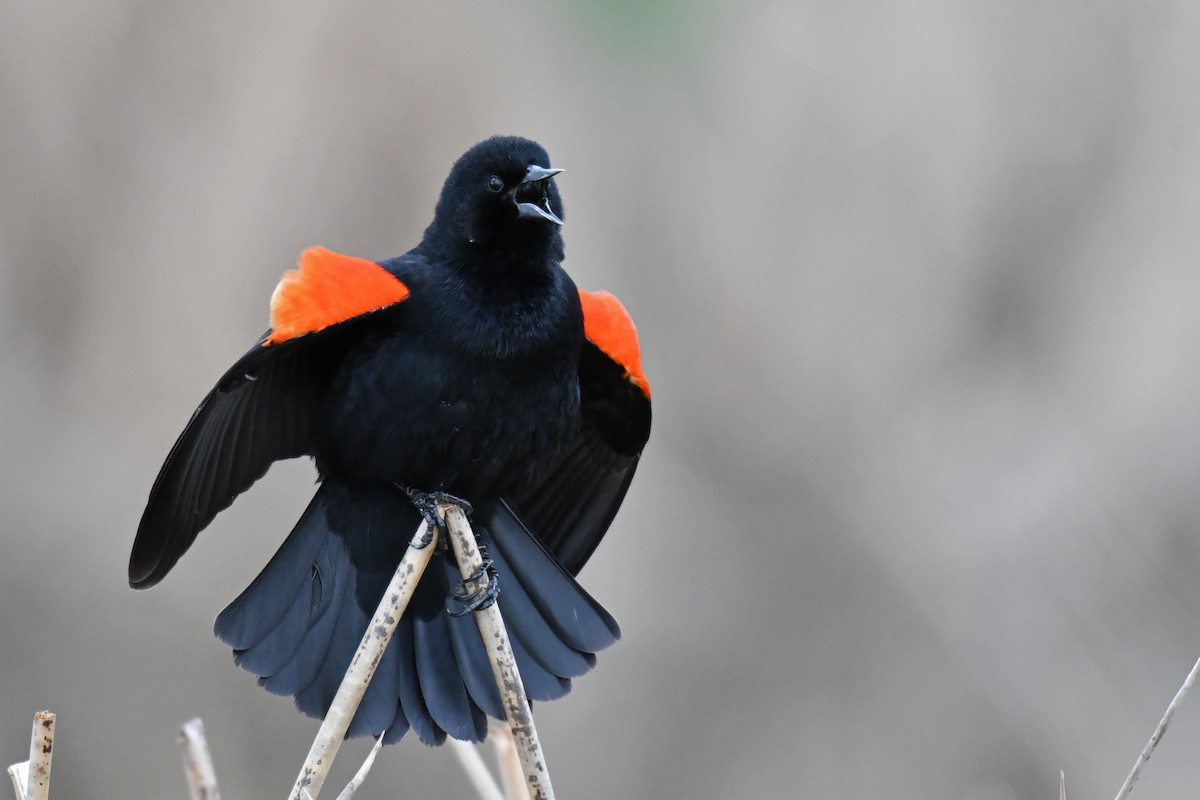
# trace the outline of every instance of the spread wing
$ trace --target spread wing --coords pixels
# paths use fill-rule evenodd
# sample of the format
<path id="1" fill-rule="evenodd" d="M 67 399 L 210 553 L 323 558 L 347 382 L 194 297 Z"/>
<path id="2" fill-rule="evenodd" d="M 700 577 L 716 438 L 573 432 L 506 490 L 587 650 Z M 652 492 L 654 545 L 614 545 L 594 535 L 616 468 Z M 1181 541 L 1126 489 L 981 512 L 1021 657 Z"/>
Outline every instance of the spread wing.
<path id="1" fill-rule="evenodd" d="M 585 341 L 578 366 L 583 426 L 558 462 L 540 481 L 507 498 L 518 515 L 568 571 L 577 574 L 603 537 L 624 498 L 651 428 L 650 388 L 642 370 L 636 330 L 627 312 L 615 297 L 605 292 L 593 293 L 579 291 L 584 313 Z"/>
<path id="2" fill-rule="evenodd" d="M 267 471 L 274 461 L 305 455 L 313 451 L 316 422 L 330 384 L 345 352 L 373 326 L 383 321 L 409 294 L 404 284 L 377 263 L 341 255 L 313 247 L 302 254 L 298 269 L 285 274 L 271 300 L 271 329 L 219 381 L 199 405 L 165 461 L 154 484 L 135 539 L 129 565 L 129 582 L 135 588 L 148 588 L 163 578 L 212 519 Z"/>

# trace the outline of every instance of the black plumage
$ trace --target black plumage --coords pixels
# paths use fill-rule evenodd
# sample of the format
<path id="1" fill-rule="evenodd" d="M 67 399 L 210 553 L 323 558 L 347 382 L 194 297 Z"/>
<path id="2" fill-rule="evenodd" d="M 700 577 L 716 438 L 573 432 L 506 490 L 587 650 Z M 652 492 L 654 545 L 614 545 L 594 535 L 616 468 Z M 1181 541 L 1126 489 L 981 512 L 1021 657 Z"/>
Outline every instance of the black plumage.
<path id="1" fill-rule="evenodd" d="M 616 622 L 573 578 L 604 535 L 626 493 L 650 427 L 649 391 L 630 376 L 641 367 L 587 336 L 579 292 L 562 268 L 561 202 L 545 150 L 529 140 L 499 136 L 473 147 L 454 165 L 420 245 L 402 256 L 384 262 L 319 266 L 331 280 L 304 296 L 277 289 L 271 330 L 225 374 L 195 412 L 154 482 L 128 567 L 131 586 L 144 589 L 162 579 L 208 523 L 280 458 L 313 456 L 321 481 L 316 496 L 279 550 L 250 586 L 219 615 L 214 631 L 270 692 L 294 696 L 299 709 L 312 716 L 324 715 L 379 598 L 422 517 L 399 485 L 459 495 L 473 504 L 475 534 L 495 559 L 499 599 L 527 691 L 535 701 L 560 698 L 620 634 Z M 424 743 L 484 737 L 487 715 L 503 717 L 499 699 L 473 619 L 449 614 L 451 588 L 460 580 L 451 556 L 438 552 L 421 582 L 348 733 L 399 739 L 410 727 Z M 373 305 L 381 280 L 390 300 Z M 279 321 L 294 310 L 299 323 Z"/>

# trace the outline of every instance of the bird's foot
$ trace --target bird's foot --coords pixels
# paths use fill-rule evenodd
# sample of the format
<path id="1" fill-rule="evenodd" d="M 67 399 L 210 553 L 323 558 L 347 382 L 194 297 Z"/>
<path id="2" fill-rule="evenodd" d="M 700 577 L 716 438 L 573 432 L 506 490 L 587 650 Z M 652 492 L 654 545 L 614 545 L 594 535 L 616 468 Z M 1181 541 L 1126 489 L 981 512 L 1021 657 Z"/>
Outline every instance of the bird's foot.
<path id="1" fill-rule="evenodd" d="M 471 504 L 464 499 L 443 491 L 424 492 L 404 483 L 396 483 L 397 487 L 404 491 L 427 524 L 427 529 L 420 543 L 413 547 L 417 549 L 423 549 L 429 546 L 437 531 L 446 532 L 446 523 L 438 508 L 438 502 L 447 502 L 458 506 L 468 517 L 473 511 Z"/>
<path id="2" fill-rule="evenodd" d="M 458 609 L 448 609 L 448 613 L 453 616 L 463 616 L 488 607 L 496 602 L 499 592 L 498 578 L 494 570 L 494 561 L 487 556 L 485 545 L 479 543 L 480 554 L 483 558 L 481 565 L 475 572 L 464 578 L 463 582 L 451 588 L 451 597 L 463 605 Z M 485 579 L 486 583 L 473 589 L 468 588 L 468 584 L 476 584 Z"/>

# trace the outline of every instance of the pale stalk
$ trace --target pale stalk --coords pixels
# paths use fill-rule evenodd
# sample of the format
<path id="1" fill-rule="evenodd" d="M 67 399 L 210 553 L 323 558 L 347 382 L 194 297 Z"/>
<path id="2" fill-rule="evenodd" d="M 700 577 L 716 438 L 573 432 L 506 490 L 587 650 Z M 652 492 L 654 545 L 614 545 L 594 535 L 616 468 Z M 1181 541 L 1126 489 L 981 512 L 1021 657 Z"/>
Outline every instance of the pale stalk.
<path id="1" fill-rule="evenodd" d="M 25 788 L 25 800 L 48 800 L 56 717 L 52 711 L 37 711 L 33 719 L 28 772 Z"/>
<path id="2" fill-rule="evenodd" d="M 554 794 L 529 705 L 498 606 L 493 604 L 474 613 L 514 739 L 531 800 L 554 800 Z M 447 525 L 450 540 L 464 583 L 482 571 L 483 561 L 473 533 L 461 508 L 449 502 L 439 502 L 439 508 Z"/>
<path id="3" fill-rule="evenodd" d="M 1144 765 L 1149 759 L 1165 732 L 1172 717 L 1193 684 L 1200 670 L 1200 660 L 1198 660 L 1187 676 L 1184 682 L 1169 705 L 1151 737 L 1136 761 L 1125 782 L 1116 796 L 1116 800 L 1123 800 L 1128 797 Z"/>
<path id="4" fill-rule="evenodd" d="M 452 738 L 448 738 L 447 742 L 457 757 L 480 800 L 505 800 L 504 796 L 479 753 L 477 747 L 473 744 Z"/>
<path id="5" fill-rule="evenodd" d="M 528 800 L 528 794 L 523 775 L 512 732 L 506 723 L 496 723 L 491 726 L 489 736 L 492 742 L 507 800 Z"/>
<path id="6" fill-rule="evenodd" d="M 316 800 L 351 721 L 415 589 L 436 548 L 436 529 L 428 546 L 418 548 L 428 529 L 428 523 L 422 522 L 398 566 L 366 631 L 318 732 L 289 796 L 290 800 Z"/>
<path id="7" fill-rule="evenodd" d="M 27 784 L 28 775 L 29 761 L 14 764 L 8 767 L 7 771 L 11 780 L 16 798 L 16 800 L 25 800 L 25 788 Z"/>
<path id="8" fill-rule="evenodd" d="M 183 724 L 177 740 L 182 756 L 184 770 L 189 789 L 191 800 L 220 800 L 220 796 L 214 767 L 207 744 L 203 723 L 200 718 L 195 718 Z"/>
<path id="9" fill-rule="evenodd" d="M 354 794 L 362 785 L 373 766 L 376 757 L 383 744 L 383 734 L 380 734 L 376 739 L 372 748 L 364 762 L 351 780 L 339 795 L 337 800 L 351 800 Z"/>

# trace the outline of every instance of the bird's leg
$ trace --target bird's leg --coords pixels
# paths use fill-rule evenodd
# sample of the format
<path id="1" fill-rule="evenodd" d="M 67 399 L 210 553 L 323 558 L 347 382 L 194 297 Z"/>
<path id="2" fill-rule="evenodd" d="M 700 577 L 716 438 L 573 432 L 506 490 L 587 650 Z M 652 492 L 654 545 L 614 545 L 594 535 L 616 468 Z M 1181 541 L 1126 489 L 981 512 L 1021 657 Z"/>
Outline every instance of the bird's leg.
<path id="1" fill-rule="evenodd" d="M 435 530 L 446 532 L 446 524 L 437 507 L 439 502 L 447 502 L 452 503 L 462 509 L 465 515 L 470 515 L 473 511 L 471 504 L 464 499 L 443 491 L 424 492 L 406 483 L 395 483 L 404 492 L 427 523 L 428 529 L 420 544 L 415 546 L 418 550 L 429 546 L 433 539 Z"/>
<path id="2" fill-rule="evenodd" d="M 488 557 L 485 545 L 477 540 L 478 549 L 483 560 L 479 568 L 473 573 L 465 578 L 462 583 L 451 588 L 451 597 L 464 604 L 459 610 L 448 609 L 448 613 L 453 616 L 463 616 L 488 607 L 496 602 L 499 592 L 498 578 L 495 572 L 493 560 Z M 486 577 L 486 582 L 483 586 L 473 589 L 468 589 L 468 584 L 479 582 Z"/>
<path id="3" fill-rule="evenodd" d="M 452 598 L 464 604 L 460 610 L 448 610 L 452 616 L 462 616 L 495 604 L 499 592 L 498 581 L 494 568 L 494 561 L 488 557 L 485 545 L 477 540 L 477 544 L 483 561 L 479 569 L 451 589 Z M 398 487 L 404 492 L 427 523 L 427 531 L 419 543 L 411 546 L 417 549 L 424 549 L 432 543 L 435 530 L 448 533 L 446 523 L 438 508 L 439 501 L 455 504 L 468 516 L 474 512 L 471 504 L 464 499 L 443 491 L 425 492 L 405 483 L 396 483 Z M 484 585 L 474 589 L 468 588 L 468 584 L 476 584 L 486 578 Z M 446 537 L 441 537 L 440 545 L 445 547 Z"/>

